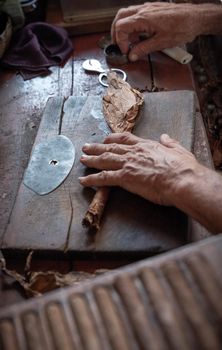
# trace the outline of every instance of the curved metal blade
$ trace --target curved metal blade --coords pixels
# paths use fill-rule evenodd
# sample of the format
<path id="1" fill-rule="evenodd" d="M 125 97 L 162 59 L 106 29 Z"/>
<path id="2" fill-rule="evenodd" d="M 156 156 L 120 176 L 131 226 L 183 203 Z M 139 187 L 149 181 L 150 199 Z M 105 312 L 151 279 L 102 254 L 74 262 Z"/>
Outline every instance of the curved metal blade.
<path id="1" fill-rule="evenodd" d="M 75 158 L 75 149 L 70 139 L 62 135 L 58 135 L 36 145 L 33 151 L 27 168 L 24 176 L 23 183 L 30 189 L 36 193 L 40 195 L 44 195 L 49 193 L 56 189 L 66 178 L 70 172 L 73 166 Z"/>

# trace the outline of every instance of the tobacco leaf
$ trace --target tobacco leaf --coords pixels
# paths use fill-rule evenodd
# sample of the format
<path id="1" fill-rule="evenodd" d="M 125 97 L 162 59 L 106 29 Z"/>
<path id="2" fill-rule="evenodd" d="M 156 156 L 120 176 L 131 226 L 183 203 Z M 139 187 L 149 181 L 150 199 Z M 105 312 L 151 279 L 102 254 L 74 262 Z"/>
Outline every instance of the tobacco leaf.
<path id="1" fill-rule="evenodd" d="M 127 131 L 131 132 L 135 124 L 139 111 L 139 107 L 143 104 L 144 100 L 142 94 L 137 90 L 132 88 L 128 83 L 124 81 L 114 72 L 109 72 L 107 79 L 109 84 L 106 95 L 104 95 L 103 100 L 103 110 L 105 118 L 108 124 L 113 132 L 122 132 Z"/>
<path id="2" fill-rule="evenodd" d="M 58 272 L 54 271 L 48 271 L 44 272 L 40 271 L 34 272 L 29 270 L 31 265 L 31 260 L 33 252 L 31 252 L 28 256 L 26 263 L 25 271 L 25 275 L 20 274 L 14 270 L 9 270 L 6 266 L 6 262 L 3 256 L 0 259 L 0 266 L 1 270 L 5 275 L 10 277 L 11 281 L 17 282 L 22 288 L 25 292 L 27 297 L 31 297 L 40 296 L 45 293 L 61 287 L 76 285 L 84 281 L 94 278 L 99 275 L 106 273 L 109 270 L 103 269 L 95 270 L 94 274 L 81 271 L 72 271 L 66 274 L 62 274 Z"/>
<path id="3" fill-rule="evenodd" d="M 35 295 L 37 293 L 40 295 L 55 289 L 67 286 L 71 286 L 79 284 L 81 282 L 94 278 L 102 272 L 96 270 L 95 273 L 89 273 L 81 271 L 72 271 L 66 274 L 62 274 L 58 272 L 52 271 L 43 272 L 39 272 L 31 272 L 29 280 L 28 287 L 27 291 L 29 296 Z M 29 294 L 31 290 L 31 295 Z"/>

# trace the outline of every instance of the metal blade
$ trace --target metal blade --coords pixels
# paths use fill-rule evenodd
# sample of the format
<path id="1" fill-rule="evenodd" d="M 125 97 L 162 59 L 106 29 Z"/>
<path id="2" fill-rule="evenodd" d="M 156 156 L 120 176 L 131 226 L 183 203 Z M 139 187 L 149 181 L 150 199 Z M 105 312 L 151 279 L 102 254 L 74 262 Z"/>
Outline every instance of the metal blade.
<path id="1" fill-rule="evenodd" d="M 66 178 L 70 172 L 74 163 L 75 157 L 75 149 L 71 141 L 66 136 L 58 135 L 36 145 L 33 151 L 27 168 L 24 176 L 23 183 L 30 189 L 36 193 L 40 195 L 44 195 L 49 193 L 56 189 Z"/>

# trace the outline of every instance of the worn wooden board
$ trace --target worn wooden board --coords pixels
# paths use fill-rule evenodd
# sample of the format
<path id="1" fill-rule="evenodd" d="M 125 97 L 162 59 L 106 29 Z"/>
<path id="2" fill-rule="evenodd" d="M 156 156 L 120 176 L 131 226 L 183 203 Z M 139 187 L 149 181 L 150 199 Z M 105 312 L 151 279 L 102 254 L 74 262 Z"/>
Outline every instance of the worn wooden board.
<path id="1" fill-rule="evenodd" d="M 24 170 L 27 165 L 32 147 L 45 106 L 47 101 L 50 96 L 56 96 L 60 95 L 64 97 L 70 96 L 72 84 L 72 63 L 71 61 L 62 69 L 59 67 L 53 67 L 49 76 L 44 78 L 38 77 L 32 80 L 24 81 L 20 75 L 13 75 L 6 72 L 0 72 L 0 200 L 0 238 L 6 227 L 23 174 Z"/>
<path id="2" fill-rule="evenodd" d="M 69 97 L 64 103 L 61 97 L 50 99 L 47 104 L 35 142 L 36 144 L 47 137 L 60 133 L 69 137 L 75 145 L 77 155 L 73 169 L 66 181 L 57 190 L 45 196 L 39 196 L 21 184 L 10 219 L 8 226 L 2 238 L 2 249 L 19 250 L 30 249 L 42 251 L 53 251 L 119 253 L 154 253 L 172 249 L 185 243 L 187 239 L 187 219 L 185 215 L 173 208 L 160 207 L 120 189 L 113 189 L 103 220 L 101 230 L 94 236 L 88 234 L 87 229 L 83 228 L 81 222 L 94 193 L 93 189 L 83 189 L 77 179 L 87 171 L 79 161 L 82 145 L 86 142 L 100 142 L 109 131 L 101 111 L 101 97 L 92 96 L 86 97 Z M 195 104 L 194 92 L 189 91 L 176 91 L 145 94 L 145 103 L 140 115 L 135 131 L 137 135 L 158 140 L 161 133 L 166 132 L 181 141 L 184 146 L 191 150 L 193 143 L 193 132 Z"/>

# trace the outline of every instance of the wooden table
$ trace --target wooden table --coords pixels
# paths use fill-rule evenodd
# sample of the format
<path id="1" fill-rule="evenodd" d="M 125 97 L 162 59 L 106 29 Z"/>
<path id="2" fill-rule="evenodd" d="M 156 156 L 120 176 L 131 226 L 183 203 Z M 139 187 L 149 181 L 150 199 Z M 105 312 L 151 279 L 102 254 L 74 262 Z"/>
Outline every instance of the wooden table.
<path id="1" fill-rule="evenodd" d="M 0 167 L 0 238 L 6 228 L 13 208 L 17 192 L 30 156 L 31 149 L 36 135 L 45 105 L 49 97 L 60 96 L 66 98 L 72 95 L 84 96 L 95 95 L 101 96 L 105 90 L 98 82 L 98 76 L 86 74 L 81 67 L 83 60 L 91 57 L 99 59 L 105 67 L 106 64 L 102 49 L 98 45 L 98 41 L 103 34 L 94 34 L 73 38 L 74 54 L 63 68 L 53 67 L 49 76 L 43 78 L 39 77 L 25 82 L 20 76 L 7 71 L 0 71 L 0 91 L 1 141 L 0 150 L 1 154 Z M 128 64 L 123 67 L 128 73 L 130 84 L 144 91 L 151 90 L 154 86 L 161 90 L 195 90 L 190 67 L 175 62 L 163 54 L 157 53 L 151 55 L 150 64 L 146 57 L 142 62 Z M 132 262 L 135 258 L 125 259 L 93 260 L 81 259 L 73 261 L 59 260 L 35 257 L 32 263 L 32 270 L 40 270 L 55 269 L 65 273 L 71 269 L 93 271 L 96 267 L 113 268 Z M 200 162 L 208 166 L 212 166 L 207 139 L 205 133 L 201 116 L 197 111 L 194 151 Z M 8 267 L 23 270 L 23 260 L 11 257 L 8 261 Z M 206 231 L 194 224 L 197 228 L 194 240 L 207 235 Z"/>

